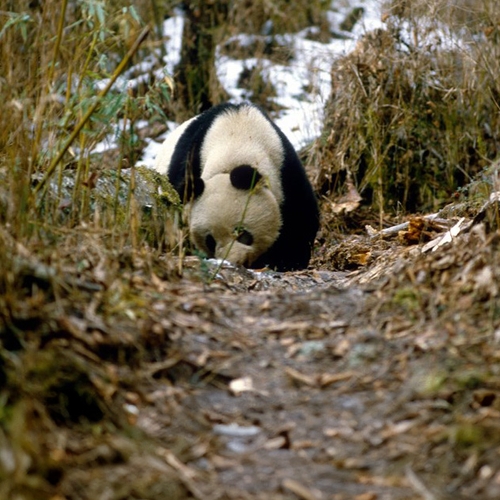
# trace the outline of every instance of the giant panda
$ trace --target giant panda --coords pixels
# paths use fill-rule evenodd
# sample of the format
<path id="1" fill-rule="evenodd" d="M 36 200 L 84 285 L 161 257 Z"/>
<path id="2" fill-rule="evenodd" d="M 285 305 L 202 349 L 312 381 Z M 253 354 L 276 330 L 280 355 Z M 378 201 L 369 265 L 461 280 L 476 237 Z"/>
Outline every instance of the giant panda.
<path id="1" fill-rule="evenodd" d="M 279 271 L 299 270 L 307 267 L 310 259 L 312 247 L 319 225 L 319 212 L 315 195 L 301 163 L 292 145 L 275 123 L 257 106 L 249 103 L 237 104 L 226 103 L 211 108 L 183 123 L 168 136 L 162 145 L 156 158 L 154 167 L 159 173 L 166 174 L 183 201 L 188 206 L 190 237 L 195 246 L 207 256 L 225 259 L 233 263 L 256 269 L 267 267 Z"/>

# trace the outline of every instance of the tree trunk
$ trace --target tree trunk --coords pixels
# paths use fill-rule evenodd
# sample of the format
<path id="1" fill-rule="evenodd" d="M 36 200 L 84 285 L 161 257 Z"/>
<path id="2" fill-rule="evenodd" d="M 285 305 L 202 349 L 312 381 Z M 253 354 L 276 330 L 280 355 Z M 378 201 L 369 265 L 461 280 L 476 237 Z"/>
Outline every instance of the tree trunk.
<path id="1" fill-rule="evenodd" d="M 182 119 L 190 117 L 209 108 L 220 100 L 223 91 L 218 83 L 215 71 L 215 51 L 218 40 L 218 35 L 223 22 L 227 20 L 228 6 L 228 0 L 192 0 L 186 4 L 186 13 L 181 52 L 181 60 L 176 69 L 177 102 L 180 106 L 179 114 Z"/>

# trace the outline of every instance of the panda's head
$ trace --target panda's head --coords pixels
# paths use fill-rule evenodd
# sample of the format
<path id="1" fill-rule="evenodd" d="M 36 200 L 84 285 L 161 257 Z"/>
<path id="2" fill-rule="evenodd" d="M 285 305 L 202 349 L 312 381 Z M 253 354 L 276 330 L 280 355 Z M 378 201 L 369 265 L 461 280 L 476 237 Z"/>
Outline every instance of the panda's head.
<path id="1" fill-rule="evenodd" d="M 191 208 L 190 219 L 191 238 L 197 248 L 210 257 L 225 259 L 233 263 L 249 266 L 272 246 L 278 237 L 282 223 L 279 204 L 272 192 L 266 185 L 266 179 L 261 176 L 257 170 L 248 165 L 240 165 L 229 172 L 217 174 L 205 181 L 200 179 Z"/>

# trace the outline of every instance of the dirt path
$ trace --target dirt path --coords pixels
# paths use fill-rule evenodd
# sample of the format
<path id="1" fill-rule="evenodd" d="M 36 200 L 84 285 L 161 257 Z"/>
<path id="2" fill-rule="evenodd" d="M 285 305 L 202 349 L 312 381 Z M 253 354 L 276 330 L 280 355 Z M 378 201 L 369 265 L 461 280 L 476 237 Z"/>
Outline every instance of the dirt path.
<path id="1" fill-rule="evenodd" d="M 483 364 L 485 353 L 491 360 L 499 353 L 488 350 L 490 339 L 479 325 L 453 317 L 457 309 L 430 317 L 408 287 L 397 286 L 395 299 L 388 284 L 385 288 L 353 284 L 374 276 L 400 274 L 413 251 L 394 245 L 380 262 L 355 273 L 311 272 L 280 275 L 253 273 L 227 268 L 210 284 L 187 280 L 166 300 L 160 297 L 151 306 L 165 320 L 174 348 L 167 368 L 162 365 L 140 384 L 137 427 L 180 460 L 184 486 L 197 498 L 411 499 L 424 498 L 494 498 L 500 493 L 498 451 L 483 440 L 499 439 L 496 363 L 492 374 Z M 430 264 L 427 257 L 420 260 L 422 269 Z"/>
<path id="2" fill-rule="evenodd" d="M 72 278 L 77 266 L 67 266 L 54 284 L 48 268 L 26 258 L 12 270 L 31 296 L 10 303 L 10 322 L 4 337 L 0 375 L 12 390 L 7 400 L 14 421 L 0 435 L 0 471 L 4 476 L 0 498 L 53 499 L 349 499 L 495 499 L 500 497 L 500 261 L 498 233 L 479 225 L 438 251 L 422 253 L 422 245 L 402 245 L 395 240 L 385 242 L 349 237 L 337 249 L 358 259 L 362 248 L 370 252 L 365 265 L 346 272 L 315 270 L 298 273 L 258 273 L 227 267 L 217 270 L 214 265 L 195 259 L 186 262 L 182 279 L 169 279 L 162 261 L 152 261 L 149 255 L 115 257 L 115 268 L 96 262 Z"/>
<path id="3" fill-rule="evenodd" d="M 144 390 L 158 394 L 152 406 L 142 410 L 137 424 L 172 450 L 188 442 L 196 445 L 184 455 L 199 498 L 409 499 L 458 497 L 465 478 L 478 468 L 477 438 L 463 411 L 463 400 L 456 409 L 456 389 L 443 389 L 443 369 L 462 364 L 461 353 L 444 345 L 450 333 L 432 335 L 436 348 L 423 344 L 427 341 L 406 330 L 387 332 L 386 323 L 398 320 L 390 313 L 381 322 L 377 293 L 346 285 L 346 274 L 313 272 L 241 282 L 237 288 L 269 288 L 263 291 L 204 292 L 184 299 L 184 311 L 176 321 L 186 329 L 177 341 L 180 363 L 168 370 L 167 378 L 183 393 L 172 405 L 170 391 L 159 381 Z M 491 481 L 494 469 L 485 465 L 482 474 L 489 476 L 473 486 L 474 498 L 481 490 L 487 499 L 500 493 L 498 482 Z M 490 424 L 496 412 L 483 416 Z M 464 385 L 477 386 L 465 376 Z M 499 452 L 490 449 L 493 461 Z M 466 488 L 463 498 L 472 498 Z M 402 317 L 399 324 L 408 327 Z M 471 430 L 473 436 L 461 436 Z"/>

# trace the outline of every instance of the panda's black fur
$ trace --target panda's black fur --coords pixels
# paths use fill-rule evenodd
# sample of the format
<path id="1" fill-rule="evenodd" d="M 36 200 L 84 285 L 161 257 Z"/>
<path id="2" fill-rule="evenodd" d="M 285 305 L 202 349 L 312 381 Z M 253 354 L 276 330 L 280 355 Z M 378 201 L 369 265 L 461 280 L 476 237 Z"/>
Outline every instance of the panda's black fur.
<path id="1" fill-rule="evenodd" d="M 191 120 L 176 142 L 167 171 L 168 176 L 172 184 L 184 201 L 202 196 L 204 188 L 202 176 L 201 153 L 205 138 L 211 126 L 226 113 L 237 111 L 246 106 L 250 106 L 258 110 L 272 126 L 279 138 L 284 154 L 278 167 L 283 199 L 279 207 L 282 220 L 279 236 L 269 249 L 248 265 L 253 268 L 262 268 L 266 266 L 279 271 L 298 270 L 308 266 L 315 237 L 319 227 L 319 211 L 315 195 L 300 160 L 291 143 L 274 122 L 259 107 L 246 103 L 236 105 L 227 103 L 213 107 Z M 245 169 L 248 165 L 238 166 L 235 174 L 231 176 L 231 182 L 236 188 L 239 182 L 242 188 L 248 188 L 248 178 L 251 174 L 251 170 Z"/>

